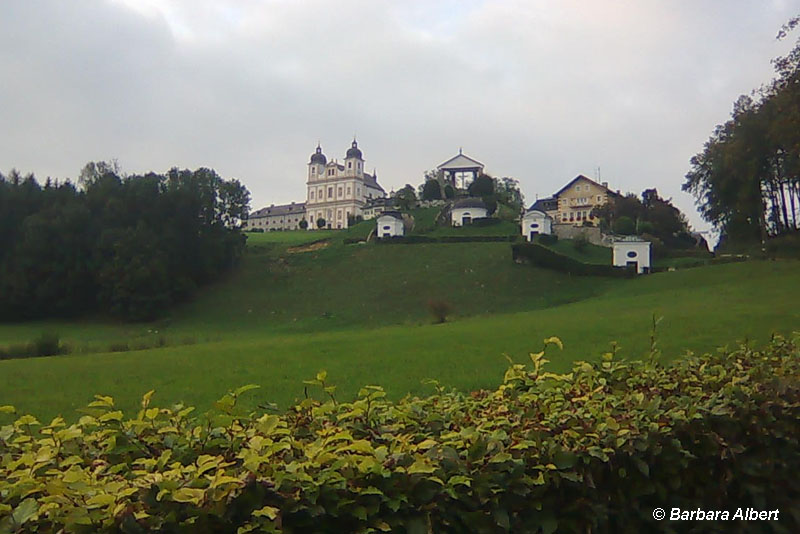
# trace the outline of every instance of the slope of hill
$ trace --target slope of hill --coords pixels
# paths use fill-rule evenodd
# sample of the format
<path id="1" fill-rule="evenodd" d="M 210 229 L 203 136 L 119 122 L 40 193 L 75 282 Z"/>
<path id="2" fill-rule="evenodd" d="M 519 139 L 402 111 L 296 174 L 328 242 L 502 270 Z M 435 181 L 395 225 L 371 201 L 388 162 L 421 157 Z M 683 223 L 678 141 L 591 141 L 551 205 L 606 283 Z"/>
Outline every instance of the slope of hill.
<path id="1" fill-rule="evenodd" d="M 521 361 L 549 335 L 559 335 L 567 344 L 563 353 L 555 354 L 554 368 L 565 369 L 573 359 L 596 358 L 613 341 L 619 341 L 623 355 L 638 357 L 649 349 L 649 330 L 653 314 L 665 317 L 659 328 L 659 347 L 667 358 L 678 357 L 683 349 L 702 351 L 739 339 L 764 340 L 773 330 L 788 333 L 799 328 L 800 262 L 752 262 L 699 268 L 626 280 L 571 277 L 512 263 L 508 243 L 482 243 L 399 245 L 344 245 L 335 239 L 321 248 L 299 253 L 311 237 L 280 235 L 297 249 L 270 242 L 267 235 L 253 245 L 240 271 L 156 325 L 116 325 L 93 320 L 73 323 L 34 323 L 0 326 L 0 340 L 25 340 L 44 329 L 58 329 L 70 342 L 106 352 L 110 343 L 164 338 L 166 347 L 117 353 L 75 354 L 57 357 L 0 361 L 0 400 L 43 417 L 60 413 L 71 419 L 94 393 L 113 394 L 121 407 L 132 410 L 143 392 L 155 387 L 166 402 L 182 400 L 205 408 L 228 389 L 250 382 L 263 385 L 250 403 L 273 401 L 283 406 L 303 393 L 301 381 L 325 367 L 343 399 L 366 383 L 381 383 L 395 397 L 423 391 L 422 378 L 436 378 L 448 386 L 470 389 L 497 385 L 507 364 L 502 353 Z M 430 298 L 445 298 L 454 306 L 453 322 L 433 326 L 425 305 Z"/>

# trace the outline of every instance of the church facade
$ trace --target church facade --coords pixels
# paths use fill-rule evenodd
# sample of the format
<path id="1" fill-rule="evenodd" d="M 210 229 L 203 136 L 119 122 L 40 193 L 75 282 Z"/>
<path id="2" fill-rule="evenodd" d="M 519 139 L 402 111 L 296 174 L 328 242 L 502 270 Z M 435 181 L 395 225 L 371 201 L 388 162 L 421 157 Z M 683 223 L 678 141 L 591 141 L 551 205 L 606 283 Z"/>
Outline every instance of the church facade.
<path id="1" fill-rule="evenodd" d="M 308 164 L 307 177 L 306 218 L 309 229 L 325 228 L 334 229 L 347 229 L 350 217 L 363 216 L 364 206 L 376 199 L 385 197 L 386 193 L 378 183 L 376 173 L 370 174 L 365 171 L 363 155 L 354 139 L 342 163 L 335 159 L 329 162 L 318 145 Z"/>

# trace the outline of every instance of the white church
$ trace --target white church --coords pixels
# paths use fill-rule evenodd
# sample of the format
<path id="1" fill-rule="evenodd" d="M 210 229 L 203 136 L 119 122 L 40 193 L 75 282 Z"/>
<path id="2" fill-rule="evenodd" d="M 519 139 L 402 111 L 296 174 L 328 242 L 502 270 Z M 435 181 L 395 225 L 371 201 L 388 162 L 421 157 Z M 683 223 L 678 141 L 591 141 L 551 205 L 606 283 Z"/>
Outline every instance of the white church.
<path id="1" fill-rule="evenodd" d="M 319 144 L 308 162 L 306 210 L 306 218 L 309 230 L 318 228 L 318 221 L 324 221 L 323 228 L 338 229 L 348 228 L 348 217 L 362 215 L 364 206 L 372 200 L 386 197 L 384 189 L 378 184 L 376 173 L 370 174 L 365 172 L 363 154 L 354 138 L 342 164 L 336 160 L 328 161 Z"/>

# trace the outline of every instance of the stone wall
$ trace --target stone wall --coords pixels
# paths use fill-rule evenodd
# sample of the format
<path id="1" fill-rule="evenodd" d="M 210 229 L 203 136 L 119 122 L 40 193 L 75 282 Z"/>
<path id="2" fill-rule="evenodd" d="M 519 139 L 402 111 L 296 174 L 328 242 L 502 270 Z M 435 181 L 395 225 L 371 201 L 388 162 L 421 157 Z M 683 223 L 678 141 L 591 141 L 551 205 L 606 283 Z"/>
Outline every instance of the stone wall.
<path id="1" fill-rule="evenodd" d="M 598 227 L 592 227 L 576 226 L 569 224 L 553 224 L 553 233 L 559 237 L 559 239 L 574 239 L 581 235 L 585 236 L 590 243 L 601 246 L 610 247 L 610 243 L 606 240 Z"/>

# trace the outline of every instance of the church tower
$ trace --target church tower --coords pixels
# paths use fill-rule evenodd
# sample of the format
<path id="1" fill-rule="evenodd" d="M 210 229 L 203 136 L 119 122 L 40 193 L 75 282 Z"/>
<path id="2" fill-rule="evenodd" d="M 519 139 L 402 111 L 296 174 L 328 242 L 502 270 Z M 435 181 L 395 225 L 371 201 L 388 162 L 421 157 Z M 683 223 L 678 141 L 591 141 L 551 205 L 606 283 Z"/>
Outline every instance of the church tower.
<path id="1" fill-rule="evenodd" d="M 345 162 L 345 174 L 349 176 L 355 176 L 363 179 L 364 169 L 363 170 L 364 162 L 361 151 L 358 147 L 355 137 L 351 144 L 351 148 L 347 150 Z"/>
<path id="2" fill-rule="evenodd" d="M 324 169 L 327 162 L 327 158 L 322 152 L 321 146 L 318 144 L 314 154 L 311 155 L 308 172 L 308 181 L 314 181 L 321 180 L 324 176 Z"/>

